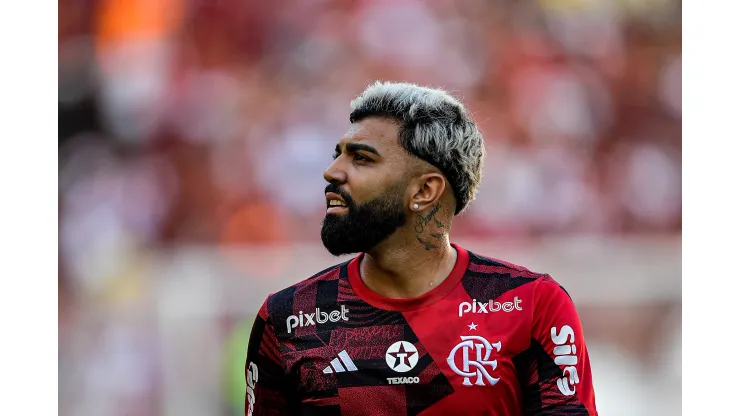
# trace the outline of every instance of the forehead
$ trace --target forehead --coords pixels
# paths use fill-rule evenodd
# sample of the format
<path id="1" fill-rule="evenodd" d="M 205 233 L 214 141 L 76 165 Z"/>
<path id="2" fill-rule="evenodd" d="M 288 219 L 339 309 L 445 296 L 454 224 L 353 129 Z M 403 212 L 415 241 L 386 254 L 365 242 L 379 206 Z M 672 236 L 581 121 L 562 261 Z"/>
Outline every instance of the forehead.
<path id="1" fill-rule="evenodd" d="M 361 142 L 373 146 L 380 152 L 391 152 L 401 150 L 398 137 L 399 125 L 397 121 L 388 118 L 376 117 L 368 117 L 358 122 L 351 124 L 348 130 L 340 140 L 340 147 L 349 142 Z"/>

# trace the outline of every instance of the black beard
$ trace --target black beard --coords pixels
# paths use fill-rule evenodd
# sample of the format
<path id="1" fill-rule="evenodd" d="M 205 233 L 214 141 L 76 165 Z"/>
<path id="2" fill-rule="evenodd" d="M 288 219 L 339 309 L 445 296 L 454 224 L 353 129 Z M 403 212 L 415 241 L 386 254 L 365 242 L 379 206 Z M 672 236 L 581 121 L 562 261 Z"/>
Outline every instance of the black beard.
<path id="1" fill-rule="evenodd" d="M 362 204 L 357 204 L 338 186 L 331 184 L 326 188 L 326 192 L 333 192 L 339 194 L 345 201 L 347 205 L 347 212 L 343 214 L 327 214 L 322 222 L 321 237 L 325 248 L 334 256 L 364 252 L 368 252 L 392 234 L 400 227 L 406 223 L 407 216 L 402 203 L 402 189 L 392 189 L 384 195 Z"/>

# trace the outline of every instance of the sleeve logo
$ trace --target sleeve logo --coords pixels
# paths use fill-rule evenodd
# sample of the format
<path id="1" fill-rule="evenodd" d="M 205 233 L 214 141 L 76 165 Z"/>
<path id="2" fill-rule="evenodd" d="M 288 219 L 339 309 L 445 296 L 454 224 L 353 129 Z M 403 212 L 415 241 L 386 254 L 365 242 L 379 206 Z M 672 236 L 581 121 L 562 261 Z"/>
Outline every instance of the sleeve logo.
<path id="1" fill-rule="evenodd" d="M 251 362 L 248 367 L 247 382 L 247 416 L 251 416 L 254 410 L 255 396 L 254 388 L 258 380 L 258 369 L 255 363 Z"/>
<path id="2" fill-rule="evenodd" d="M 559 334 L 555 326 L 551 328 L 551 338 L 555 346 L 553 350 L 554 360 L 555 364 L 563 368 L 563 377 L 557 380 L 557 385 L 561 393 L 566 396 L 573 396 L 576 392 L 576 386 L 579 382 L 579 379 L 577 370 L 578 358 L 576 354 L 575 333 L 569 325 L 565 325 L 560 329 Z"/>

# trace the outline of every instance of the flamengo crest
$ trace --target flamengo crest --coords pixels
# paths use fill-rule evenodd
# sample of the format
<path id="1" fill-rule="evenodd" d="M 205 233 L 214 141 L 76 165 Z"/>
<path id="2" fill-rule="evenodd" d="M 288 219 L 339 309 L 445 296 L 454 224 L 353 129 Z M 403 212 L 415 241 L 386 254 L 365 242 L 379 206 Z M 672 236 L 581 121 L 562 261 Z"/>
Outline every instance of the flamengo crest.
<path id="1" fill-rule="evenodd" d="M 497 360 L 489 360 L 494 347 L 498 353 L 501 349 L 501 341 L 493 344 L 481 336 L 461 336 L 462 341 L 455 346 L 451 351 L 447 359 L 448 364 L 455 373 L 466 378 L 462 385 L 473 386 L 469 378 L 476 377 L 475 385 L 482 386 L 486 385 L 486 380 L 489 385 L 495 385 L 500 379 L 491 376 L 486 366 L 490 367 L 491 372 L 495 370 L 497 366 Z M 458 354 L 461 355 L 462 368 L 458 367 L 456 360 Z"/>

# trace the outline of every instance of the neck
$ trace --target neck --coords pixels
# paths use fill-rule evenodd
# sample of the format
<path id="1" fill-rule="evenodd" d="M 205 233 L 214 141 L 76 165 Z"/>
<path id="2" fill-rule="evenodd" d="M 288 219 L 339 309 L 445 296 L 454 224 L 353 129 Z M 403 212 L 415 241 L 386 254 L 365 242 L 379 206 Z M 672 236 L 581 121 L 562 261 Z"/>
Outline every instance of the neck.
<path id="1" fill-rule="evenodd" d="M 457 257 L 457 252 L 450 244 L 447 233 L 434 239 L 434 244 L 430 243 L 415 233 L 402 233 L 397 232 L 372 250 L 365 254 L 360 265 L 360 274 L 363 281 L 368 288 L 381 295 L 390 298 L 412 298 L 420 296 L 438 286 L 453 270 Z"/>

